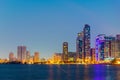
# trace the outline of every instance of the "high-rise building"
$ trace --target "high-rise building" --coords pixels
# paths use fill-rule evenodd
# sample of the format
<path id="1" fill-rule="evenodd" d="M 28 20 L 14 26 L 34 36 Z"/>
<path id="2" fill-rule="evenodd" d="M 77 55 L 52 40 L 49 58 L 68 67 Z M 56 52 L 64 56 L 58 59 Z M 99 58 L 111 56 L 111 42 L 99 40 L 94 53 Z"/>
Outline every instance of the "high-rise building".
<path id="1" fill-rule="evenodd" d="M 76 41 L 76 48 L 77 60 L 76 58 L 77 62 L 79 60 L 80 63 L 82 59 L 82 62 L 88 63 L 91 59 L 90 52 L 90 26 L 87 24 L 85 24 L 85 27 L 84 27 L 82 32 L 78 33 L 78 35 Z"/>
<path id="2" fill-rule="evenodd" d="M 85 24 L 85 26 L 83 30 L 84 35 L 83 42 L 83 60 L 86 62 L 90 61 L 91 56 L 90 55 L 90 47 L 91 49 L 90 44 L 90 26 L 87 24 Z"/>
<path id="3" fill-rule="evenodd" d="M 64 62 L 68 61 L 68 42 L 64 42 L 63 45 L 63 61 L 66 61 Z"/>
<path id="4" fill-rule="evenodd" d="M 26 46 L 18 46 L 17 51 L 17 55 L 18 61 L 25 62 L 26 60 Z"/>
<path id="5" fill-rule="evenodd" d="M 76 61 L 78 59 L 82 59 L 83 49 L 83 40 L 84 36 L 82 31 L 80 34 L 79 32 L 76 40 L 76 51 L 77 56 L 76 59 L 77 57 Z"/>
<path id="6" fill-rule="evenodd" d="M 116 56 L 116 48 L 117 50 L 116 44 L 116 40 L 112 41 L 111 42 L 111 58 L 115 58 Z"/>
<path id="7" fill-rule="evenodd" d="M 97 61 L 104 60 L 104 41 L 105 43 L 104 38 L 105 35 L 103 34 L 101 34 L 97 36 L 96 39 L 96 59 Z"/>
<path id="8" fill-rule="evenodd" d="M 113 50 L 114 52 L 113 48 L 114 50 L 114 46 L 111 45 L 115 45 L 112 43 L 115 41 L 115 37 L 111 36 L 106 36 L 105 34 L 101 34 L 97 36 L 96 39 L 96 60 L 99 61 L 104 60 L 106 58 L 111 58 L 114 53 Z"/>
<path id="9" fill-rule="evenodd" d="M 38 63 L 40 60 L 39 56 L 39 52 L 35 52 L 34 55 L 34 63 Z"/>
<path id="10" fill-rule="evenodd" d="M 112 43 L 114 55 L 113 54 L 114 58 L 120 58 L 120 35 L 116 35 L 116 40 L 113 42 Z"/>
<path id="11" fill-rule="evenodd" d="M 113 46 L 111 46 L 112 44 L 111 43 L 115 41 L 115 37 L 111 36 L 105 36 L 104 40 L 105 38 L 104 51 L 104 58 L 111 58 L 111 55 L 115 53 L 111 51 Z"/>
<path id="12" fill-rule="evenodd" d="M 9 62 L 11 62 L 15 60 L 14 53 L 11 52 L 9 55 Z"/>

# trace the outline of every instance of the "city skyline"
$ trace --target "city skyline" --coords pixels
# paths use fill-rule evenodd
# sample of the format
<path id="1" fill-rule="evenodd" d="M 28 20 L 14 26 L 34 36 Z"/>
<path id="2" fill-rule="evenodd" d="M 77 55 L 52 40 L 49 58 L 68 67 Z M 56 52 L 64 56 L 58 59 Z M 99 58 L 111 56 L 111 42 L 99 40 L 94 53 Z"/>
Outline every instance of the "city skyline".
<path id="1" fill-rule="evenodd" d="M 120 7 L 119 3 L 120 1 L 116 0 L 116 1 L 111 0 L 101 1 L 97 1 L 91 2 L 87 0 L 85 1 L 80 0 L 80 1 L 74 0 L 76 1 L 67 1 L 69 0 L 59 1 L 54 0 L 48 1 L 49 0 L 41 1 L 32 1 L 34 0 L 28 1 L 22 1 L 24 0 L 19 1 L 11 0 L 13 1 L 6 0 L 4 1 L 0 1 L 0 11 L 1 9 L 0 17 L 1 15 L 0 24 L 0 34 L 1 38 L 0 43 L 0 58 L 7 58 L 10 52 L 17 54 L 17 49 L 16 47 L 20 45 L 26 45 L 32 55 L 35 51 L 40 51 L 40 56 L 46 58 L 50 57 L 53 53 L 58 52 L 62 52 L 62 43 L 66 41 L 69 43 L 69 51 L 71 51 L 75 52 L 76 50 L 76 37 L 78 32 L 82 31 L 84 24 L 89 24 L 91 27 L 91 47 L 95 47 L 95 38 L 98 34 L 115 35 L 120 33 L 119 20 L 120 22 L 119 13 L 120 13 L 119 8 Z"/>

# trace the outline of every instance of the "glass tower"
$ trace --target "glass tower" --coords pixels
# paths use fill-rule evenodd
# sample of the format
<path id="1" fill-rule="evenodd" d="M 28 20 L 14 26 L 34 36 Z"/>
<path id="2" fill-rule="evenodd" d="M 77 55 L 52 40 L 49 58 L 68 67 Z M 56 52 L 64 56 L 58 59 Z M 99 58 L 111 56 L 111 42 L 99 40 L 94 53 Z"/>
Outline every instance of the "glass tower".
<path id="1" fill-rule="evenodd" d="M 68 42 L 64 42 L 63 45 L 63 61 L 66 62 L 68 61 Z"/>
<path id="2" fill-rule="evenodd" d="M 83 37 L 83 32 L 80 33 L 79 32 L 76 40 L 76 47 L 77 59 L 82 59 L 83 47 L 83 39 L 84 35 Z"/>
<path id="3" fill-rule="evenodd" d="M 83 42 L 83 60 L 86 62 L 90 61 L 91 56 L 90 55 L 90 26 L 87 24 L 85 24 L 85 26 L 83 30 L 84 35 Z"/>

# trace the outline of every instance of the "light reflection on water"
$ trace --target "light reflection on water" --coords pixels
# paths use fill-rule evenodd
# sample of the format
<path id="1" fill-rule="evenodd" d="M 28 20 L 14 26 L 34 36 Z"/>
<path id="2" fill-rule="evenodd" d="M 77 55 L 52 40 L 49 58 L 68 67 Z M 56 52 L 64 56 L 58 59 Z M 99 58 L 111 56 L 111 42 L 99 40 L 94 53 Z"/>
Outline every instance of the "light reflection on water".
<path id="1" fill-rule="evenodd" d="M 120 80 L 120 66 L 115 66 L 109 65 L 111 66 L 103 65 L 0 65 L 0 80 Z"/>

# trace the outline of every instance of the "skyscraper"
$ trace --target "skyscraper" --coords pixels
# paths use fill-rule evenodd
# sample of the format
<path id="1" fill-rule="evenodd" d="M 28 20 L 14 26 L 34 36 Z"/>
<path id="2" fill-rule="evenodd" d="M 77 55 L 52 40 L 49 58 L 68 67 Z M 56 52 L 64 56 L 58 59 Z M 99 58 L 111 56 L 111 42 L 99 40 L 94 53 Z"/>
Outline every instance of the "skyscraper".
<path id="1" fill-rule="evenodd" d="M 111 51 L 113 46 L 110 46 L 113 44 L 111 43 L 115 41 L 115 37 L 111 36 L 105 36 L 104 40 L 105 38 L 104 51 L 104 58 L 111 58 L 111 55 L 115 53 Z"/>
<path id="2" fill-rule="evenodd" d="M 77 59 L 82 59 L 83 49 L 83 41 L 84 35 L 82 31 L 80 34 L 79 32 L 76 40 L 76 47 Z"/>
<path id="3" fill-rule="evenodd" d="M 68 60 L 68 42 L 64 42 L 63 45 L 63 61 L 67 62 Z"/>
<path id="4" fill-rule="evenodd" d="M 18 61 L 25 62 L 26 60 L 26 46 L 18 46 L 17 51 L 17 55 Z"/>
<path id="5" fill-rule="evenodd" d="M 90 26 L 87 24 L 85 24 L 85 27 L 84 27 L 82 32 L 78 33 L 78 35 L 76 41 L 76 49 L 77 57 L 77 61 L 79 58 L 80 63 L 82 58 L 82 62 L 89 62 L 91 60 L 90 51 Z"/>
<path id="6" fill-rule="evenodd" d="M 114 47 L 113 49 L 115 49 L 114 52 L 114 58 L 120 58 L 120 35 L 116 35 L 116 39 L 114 43 L 113 41 Z"/>
<path id="7" fill-rule="evenodd" d="M 115 54 L 114 53 L 114 46 L 113 42 L 115 42 L 115 37 L 111 36 L 106 36 L 105 34 L 101 34 L 97 36 L 96 39 L 96 60 L 99 61 L 104 60 L 106 58 L 111 58 L 111 55 Z"/>
<path id="8" fill-rule="evenodd" d="M 83 42 L 83 60 L 86 62 L 90 61 L 90 57 L 91 59 L 90 54 L 90 47 L 91 49 L 90 44 L 90 26 L 87 24 L 85 24 L 85 26 L 83 30 L 84 35 Z"/>
<path id="9" fill-rule="evenodd" d="M 104 60 L 104 44 L 105 43 L 104 39 L 105 41 L 104 36 L 106 35 L 103 34 L 101 34 L 97 36 L 96 39 L 96 59 L 97 61 Z"/>

